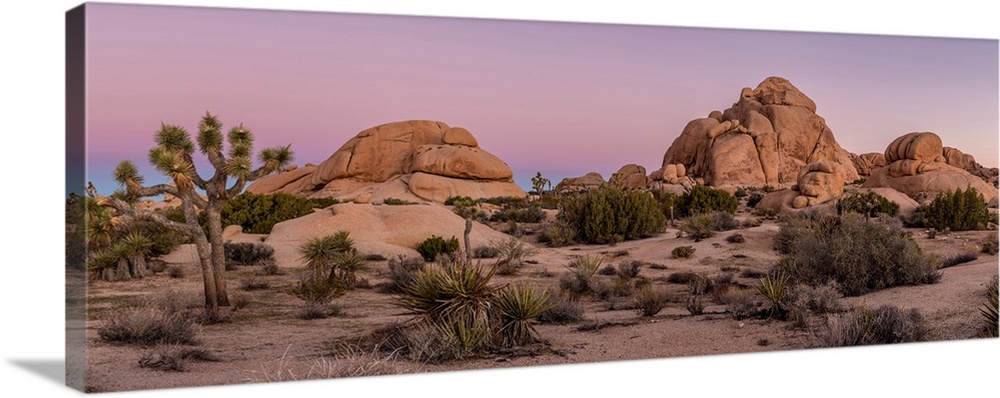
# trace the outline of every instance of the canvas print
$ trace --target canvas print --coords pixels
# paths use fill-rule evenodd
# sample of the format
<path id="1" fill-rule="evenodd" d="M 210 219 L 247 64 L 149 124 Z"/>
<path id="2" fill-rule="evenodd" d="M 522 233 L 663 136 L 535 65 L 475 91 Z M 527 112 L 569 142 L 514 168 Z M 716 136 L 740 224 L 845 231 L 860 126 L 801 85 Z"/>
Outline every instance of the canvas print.
<path id="1" fill-rule="evenodd" d="M 985 338 L 997 338 L 998 40 L 911 37 L 87 3 L 67 12 L 67 384 L 88 393 L 516 367 Z"/>

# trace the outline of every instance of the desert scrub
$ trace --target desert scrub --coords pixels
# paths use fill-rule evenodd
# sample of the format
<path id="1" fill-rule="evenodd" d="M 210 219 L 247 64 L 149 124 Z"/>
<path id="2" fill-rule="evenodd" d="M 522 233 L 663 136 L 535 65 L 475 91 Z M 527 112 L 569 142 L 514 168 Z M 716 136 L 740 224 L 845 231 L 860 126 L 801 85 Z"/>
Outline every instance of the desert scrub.
<path id="1" fill-rule="evenodd" d="M 702 315 L 704 312 L 704 303 L 701 296 L 692 295 L 688 298 L 685 307 L 691 315 Z"/>
<path id="2" fill-rule="evenodd" d="M 834 280 L 840 285 L 845 295 L 855 296 L 894 286 L 936 283 L 940 277 L 933 256 L 925 254 L 895 219 L 885 217 L 869 221 L 857 214 L 849 213 L 839 217 L 813 216 L 794 217 L 782 227 L 775 239 L 782 252 L 787 254 L 778 261 L 777 270 L 791 276 L 795 281 L 815 286 Z"/>
<path id="3" fill-rule="evenodd" d="M 504 222 L 513 221 L 519 223 L 537 223 L 542 221 L 545 219 L 545 215 L 540 206 L 534 205 L 518 208 L 505 206 L 495 212 L 490 216 L 489 220 L 493 222 Z"/>
<path id="4" fill-rule="evenodd" d="M 769 316 L 773 318 L 785 319 L 788 311 L 787 307 L 787 303 L 792 285 L 789 276 L 779 273 L 768 275 L 760 279 L 760 283 L 757 287 L 757 291 L 767 302 L 769 306 Z"/>
<path id="5" fill-rule="evenodd" d="M 326 198 L 320 199 L 307 199 L 284 193 L 262 195 L 244 192 L 225 203 L 221 209 L 222 225 L 240 225 L 245 233 L 268 234 L 276 223 L 300 217 L 312 213 L 315 208 L 324 208 L 339 202 L 335 199 Z"/>
<path id="6" fill-rule="evenodd" d="M 557 221 L 557 222 L 545 225 L 540 230 L 538 236 L 538 242 L 547 244 L 551 247 L 561 247 L 573 244 L 577 235 L 576 229 L 572 226 L 562 221 Z"/>
<path id="7" fill-rule="evenodd" d="M 513 274 L 522 267 L 527 257 L 536 254 L 538 250 L 528 245 L 513 237 L 509 237 L 506 239 L 495 242 L 490 246 L 498 253 L 496 265 L 499 274 L 504 275 L 509 275 Z"/>
<path id="8" fill-rule="evenodd" d="M 836 209 L 838 214 L 843 214 L 847 212 L 852 212 L 861 214 L 871 218 L 877 217 L 882 214 L 893 217 L 897 215 L 899 211 L 899 205 L 890 201 L 872 190 L 864 193 L 856 193 L 844 195 L 839 198 L 836 203 Z"/>
<path id="9" fill-rule="evenodd" d="M 992 255 L 997 255 L 1000 250 L 1000 242 L 998 242 L 998 234 L 995 232 L 991 232 L 981 241 L 981 252 L 985 254 Z"/>
<path id="10" fill-rule="evenodd" d="M 392 197 L 383 199 L 382 204 L 387 205 L 393 206 L 408 205 L 414 205 L 418 203 L 396 198 L 390 198 Z"/>
<path id="11" fill-rule="evenodd" d="M 625 260 L 620 262 L 615 270 L 615 273 L 620 279 L 627 280 L 637 277 L 640 273 L 642 262 L 637 260 Z"/>
<path id="12" fill-rule="evenodd" d="M 564 324 L 577 322 L 583 319 L 584 308 L 578 301 L 572 300 L 564 296 L 556 294 L 549 294 L 548 304 L 549 308 L 541 313 L 537 318 L 540 323 L 559 324 Z"/>
<path id="13" fill-rule="evenodd" d="M 744 243 L 745 239 L 743 235 L 737 233 L 726 237 L 726 241 L 729 243 Z"/>
<path id="14" fill-rule="evenodd" d="M 760 297 L 754 289 L 732 288 L 720 296 L 722 303 L 726 305 L 726 311 L 732 315 L 735 320 L 742 320 L 755 316 L 759 313 Z"/>
<path id="15" fill-rule="evenodd" d="M 582 256 L 575 256 L 567 265 L 568 272 L 564 273 L 560 278 L 559 284 L 560 290 L 568 294 L 571 298 L 576 298 L 593 291 L 593 277 L 600 267 L 603 262 L 603 257 L 595 257 L 588 255 Z"/>
<path id="16" fill-rule="evenodd" d="M 762 200 L 764 196 L 762 193 L 758 192 L 752 192 L 747 198 L 747 206 L 751 208 L 755 208 L 758 203 Z"/>
<path id="17" fill-rule="evenodd" d="M 488 258 L 497 258 L 500 254 L 500 250 L 493 246 L 478 246 L 473 249 L 472 257 L 477 259 Z"/>
<path id="18" fill-rule="evenodd" d="M 389 282 L 385 287 L 384 292 L 391 293 L 400 293 L 404 287 L 411 283 L 415 279 L 417 274 L 423 271 L 425 264 L 422 258 L 407 257 L 400 255 L 397 258 L 389 259 L 388 264 L 388 271 Z"/>
<path id="19" fill-rule="evenodd" d="M 564 198 L 563 209 L 558 215 L 558 219 L 573 227 L 577 233 L 576 238 L 582 242 L 593 244 L 603 244 L 626 240 L 642 239 L 661 233 L 665 227 L 665 220 L 658 204 L 652 196 L 645 192 L 612 186 L 601 186 L 603 187 Z"/>
<path id="20" fill-rule="evenodd" d="M 693 246 L 680 246 L 673 248 L 670 255 L 674 258 L 683 258 L 687 259 L 692 257 L 696 250 Z"/>
<path id="21" fill-rule="evenodd" d="M 520 346 L 538 342 L 537 332 L 531 324 L 530 320 L 536 318 L 553 306 L 549 301 L 548 292 L 539 292 L 535 289 L 522 284 L 508 285 L 496 292 L 494 297 L 499 325 L 497 333 L 503 338 L 503 345 L 507 347 Z"/>
<path id="22" fill-rule="evenodd" d="M 731 214 L 735 213 L 739 201 L 730 193 L 721 189 L 717 189 L 703 185 L 696 185 L 678 199 L 677 207 L 680 217 L 687 217 L 698 214 L 712 213 L 719 211 L 725 212 Z"/>
<path id="23" fill-rule="evenodd" d="M 829 317 L 825 329 L 819 333 L 819 345 L 825 347 L 837 347 L 901 343 L 923 341 L 928 329 L 921 315 L 917 309 L 903 310 L 895 306 L 886 305 L 871 311 L 864 306 L 858 307 L 844 315 Z"/>
<path id="24" fill-rule="evenodd" d="M 264 243 L 254 242 L 224 242 L 224 249 L 225 262 L 227 270 L 232 270 L 239 266 L 250 266 L 265 265 L 274 262 L 274 248 Z"/>
<path id="25" fill-rule="evenodd" d="M 650 285 L 637 289 L 634 294 L 634 299 L 637 307 L 641 315 L 647 317 L 652 317 L 659 313 L 667 304 L 669 300 L 669 296 L 665 288 L 657 288 Z"/>
<path id="26" fill-rule="evenodd" d="M 176 300 L 168 298 L 161 302 L 147 301 L 138 306 L 124 308 L 110 313 L 98 328 L 98 334 L 102 341 L 116 343 L 146 345 L 165 344 L 181 344 L 190 345 L 197 344 L 194 314 L 186 309 L 181 307 Z"/>
<path id="27" fill-rule="evenodd" d="M 450 255 L 458 251 L 459 247 L 458 239 L 454 237 L 454 236 L 447 240 L 437 235 L 433 235 L 420 243 L 416 249 L 421 255 L 425 261 L 433 261 L 441 254 Z"/>
<path id="28" fill-rule="evenodd" d="M 138 361 L 139 367 L 144 368 L 182 372 L 187 370 L 187 365 L 190 360 L 215 362 L 220 360 L 208 351 L 203 349 L 190 347 L 180 347 L 171 345 L 169 346 L 159 346 L 149 352 L 142 355 Z"/>
<path id="29" fill-rule="evenodd" d="M 984 318 L 984 324 L 982 335 L 985 337 L 999 337 L 998 328 L 1000 325 L 998 318 L 998 290 L 998 285 L 1000 285 L 1000 277 L 994 276 L 987 286 L 986 302 L 980 310 Z"/>
<path id="30" fill-rule="evenodd" d="M 685 218 L 681 223 L 680 230 L 682 234 L 694 239 L 695 242 L 700 242 L 701 240 L 713 237 L 715 233 L 715 219 L 712 214 L 698 214 Z"/>
<path id="31" fill-rule="evenodd" d="M 957 190 L 953 192 L 939 193 L 933 201 L 917 208 L 908 220 L 908 225 L 923 227 L 934 228 L 940 231 L 946 230 L 959 231 L 985 229 L 992 219 L 989 211 L 981 194 L 970 186 L 967 190 Z"/>

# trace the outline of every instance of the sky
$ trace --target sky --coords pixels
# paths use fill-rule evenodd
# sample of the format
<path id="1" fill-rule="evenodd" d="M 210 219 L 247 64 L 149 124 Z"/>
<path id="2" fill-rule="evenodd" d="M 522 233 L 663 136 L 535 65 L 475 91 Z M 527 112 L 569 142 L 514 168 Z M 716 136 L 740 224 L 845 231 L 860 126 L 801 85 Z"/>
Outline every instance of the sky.
<path id="1" fill-rule="evenodd" d="M 994 391 L 995 368 L 980 364 L 1000 354 L 1000 339 L 970 340 L 843 349 L 679 358 L 482 371 L 431 373 L 416 376 L 385 377 L 118 393 L 122 397 L 218 397 L 220 392 L 246 397 L 305 396 L 334 393 L 363 396 L 430 396 L 473 389 L 481 397 L 509 397 L 511 388 L 487 388 L 502 380 L 517 380 L 516 390 L 539 395 L 593 397 L 649 394 L 649 380 L 684 380 L 670 385 L 670 392 L 685 395 L 703 393 L 707 385 L 720 394 L 763 395 L 751 387 L 780 372 L 782 386 L 818 397 L 840 397 L 864 391 L 877 395 L 985 396 Z M 81 0 L 0 2 L 0 42 L 5 62 L 0 62 L 0 117 L 4 122 L 4 189 L 0 204 L 6 211 L 5 289 L 0 289 L 8 324 L 31 326 L 0 328 L 0 374 L 4 374 L 5 390 L 18 395 L 79 396 L 63 385 L 64 333 L 63 251 L 58 247 L 63 237 L 64 176 L 64 13 Z M 694 2 L 595 1 L 509 0 L 498 2 L 471 2 L 459 0 L 341 0 L 336 2 L 307 0 L 129 0 L 134 3 L 159 3 L 380 13 L 672 25 L 987 38 L 995 42 L 1000 36 L 1000 26 L 979 0 L 913 3 L 901 8 L 897 3 L 850 0 L 804 2 L 797 0 L 706 0 Z M 834 121 L 832 105 L 798 77 L 786 76 L 819 103 L 819 109 L 844 144 L 844 121 Z M 763 77 L 751 76 L 726 85 L 704 108 L 723 108 L 734 102 L 740 87 L 754 85 Z M 946 98 L 938 104 L 972 106 L 975 101 L 965 97 Z M 176 118 L 192 127 L 204 109 L 196 109 L 193 116 L 183 111 Z M 703 64 L 707 70 L 733 61 L 722 52 L 714 52 L 716 62 Z M 254 117 L 235 110 L 219 114 L 226 122 Z M 160 117 L 136 130 L 139 136 L 150 137 Z M 948 363 L 934 369 L 933 381 L 922 382 L 929 363 Z M 886 105 L 870 100 L 874 91 L 851 94 L 870 105 Z M 918 95 L 926 101 L 939 101 L 940 93 L 929 90 Z M 676 135 L 683 125 L 658 127 L 660 132 Z M 696 105 L 682 122 L 708 112 Z M 130 157 L 144 166 L 145 147 Z M 686 101 L 676 101 L 657 108 L 663 113 Z M 984 139 L 976 148 L 997 148 L 997 144 Z M 633 380 L 637 382 L 580 382 L 588 380 Z M 996 57 L 987 60 L 996 72 Z M 900 112 L 918 118 L 920 112 Z M 726 383 L 719 383 L 719 374 L 725 374 Z M 661 154 L 647 162 L 658 163 Z"/>
<path id="2" fill-rule="evenodd" d="M 137 163 L 150 183 L 159 177 L 145 158 L 160 123 L 184 125 L 194 135 L 199 118 L 209 110 L 229 126 L 242 123 L 256 133 L 256 148 L 292 144 L 297 164 L 320 163 L 359 131 L 384 123 L 414 119 L 436 120 L 469 129 L 484 148 L 507 162 L 523 188 L 538 171 L 553 182 L 595 170 L 607 178 L 623 164 L 638 163 L 650 172 L 660 167 L 664 153 L 689 120 L 732 106 L 743 87 L 754 87 L 768 76 L 783 76 L 814 100 L 842 147 L 855 153 L 880 152 L 896 137 L 912 131 L 932 131 L 942 136 L 945 145 L 960 148 L 990 168 L 998 165 L 998 41 L 984 40 L 573 23 L 103 4 L 90 4 L 87 17 L 87 89 L 88 178 L 104 193 L 117 188 L 110 176 L 115 164 L 125 158 Z"/>

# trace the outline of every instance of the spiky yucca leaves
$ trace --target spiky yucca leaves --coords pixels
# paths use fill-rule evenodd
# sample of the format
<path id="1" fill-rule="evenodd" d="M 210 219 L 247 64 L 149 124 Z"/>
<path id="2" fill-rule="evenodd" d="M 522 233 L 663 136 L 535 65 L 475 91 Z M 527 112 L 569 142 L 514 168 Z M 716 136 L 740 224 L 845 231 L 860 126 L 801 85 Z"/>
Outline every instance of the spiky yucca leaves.
<path id="1" fill-rule="evenodd" d="M 535 318 L 555 305 L 549 302 L 549 292 L 540 293 L 534 288 L 521 284 L 507 286 L 496 292 L 495 299 L 500 324 L 499 333 L 503 336 L 504 346 L 516 346 L 528 344 L 538 341 L 537 333 L 529 321 Z"/>
<path id="2" fill-rule="evenodd" d="M 133 162 L 127 160 L 119 163 L 113 173 L 114 180 L 123 186 L 127 187 L 128 191 L 134 192 L 141 189 L 141 184 L 144 183 L 144 178 L 138 173 L 138 169 Z"/>
<path id="3" fill-rule="evenodd" d="M 596 256 L 585 255 L 581 256 L 574 256 L 573 258 L 567 266 L 571 271 L 580 273 L 588 277 L 592 277 L 597 271 L 605 259 L 601 256 Z"/>
<path id="4" fill-rule="evenodd" d="M 457 264 L 455 266 L 445 267 L 438 265 L 427 266 L 408 284 L 402 287 L 402 294 L 398 299 L 398 304 L 412 314 L 433 322 L 454 317 L 474 317 L 487 318 L 492 305 L 492 297 L 497 289 L 488 284 L 494 274 L 493 268 L 486 268 L 481 265 Z"/>
<path id="5" fill-rule="evenodd" d="M 986 326 L 983 333 L 985 337 L 996 337 L 1000 336 L 999 328 L 1000 330 L 1000 317 L 998 317 L 998 307 L 1000 307 L 1000 296 L 998 296 L 998 287 L 1000 287 L 1000 277 L 994 276 L 989 285 L 987 291 L 987 301 L 980 310 L 985 319 Z"/>
<path id="6" fill-rule="evenodd" d="M 345 288 L 348 289 L 354 289 L 357 285 L 358 280 L 357 276 L 357 272 L 366 268 L 367 264 L 363 256 L 355 251 L 352 250 L 345 253 L 340 254 L 334 264 L 334 271 L 338 274 L 330 278 L 337 281 Z"/>
<path id="7" fill-rule="evenodd" d="M 328 282 L 341 285 L 346 288 L 353 288 L 357 283 L 356 272 L 365 266 L 364 258 L 356 252 L 353 246 L 353 241 L 349 236 L 349 232 L 342 230 L 334 234 L 313 238 L 304 243 L 299 249 L 302 256 L 301 258 L 312 271 L 316 277 L 324 273 L 328 274 Z"/>
<path id="8" fill-rule="evenodd" d="M 788 292 L 791 286 L 790 278 L 785 274 L 780 273 L 768 275 L 760 279 L 760 284 L 757 288 L 759 294 L 770 302 L 770 315 L 773 317 L 783 317 L 786 312 L 785 303 Z"/>

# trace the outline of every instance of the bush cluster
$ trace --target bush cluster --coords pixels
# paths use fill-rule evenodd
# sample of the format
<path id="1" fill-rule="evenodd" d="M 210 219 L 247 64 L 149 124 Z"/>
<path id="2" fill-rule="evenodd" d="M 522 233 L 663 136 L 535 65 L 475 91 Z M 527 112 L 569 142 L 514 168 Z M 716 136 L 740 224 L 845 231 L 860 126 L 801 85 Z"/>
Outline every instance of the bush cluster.
<path id="1" fill-rule="evenodd" d="M 224 242 L 224 253 L 226 268 L 231 270 L 238 266 L 247 266 L 266 265 L 274 262 L 274 248 L 264 243 L 254 242 Z"/>
<path id="2" fill-rule="evenodd" d="M 287 193 L 265 194 L 256 194 L 245 192 L 227 202 L 222 208 L 221 213 L 223 225 L 240 225 L 245 233 L 268 234 L 276 223 L 300 217 L 311 213 L 313 209 L 325 207 L 338 203 L 336 199 L 329 198 L 317 199 L 305 199 Z"/>
<path id="3" fill-rule="evenodd" d="M 843 214 L 847 212 L 852 212 L 866 215 L 869 217 L 877 217 L 882 214 L 894 217 L 899 211 L 899 204 L 890 201 L 872 190 L 865 193 L 856 193 L 842 196 L 836 203 L 836 209 L 838 214 Z"/>
<path id="4" fill-rule="evenodd" d="M 929 203 L 918 207 L 907 221 L 908 226 L 934 228 L 940 231 L 946 230 L 959 231 L 984 229 L 993 220 L 981 194 L 974 189 L 970 187 L 964 191 L 960 189 L 953 192 L 940 193 Z"/>
<path id="5" fill-rule="evenodd" d="M 565 198 L 562 210 L 558 218 L 577 230 L 577 239 L 585 243 L 600 244 L 611 243 L 623 240 L 632 240 L 646 238 L 662 232 L 665 226 L 665 220 L 660 207 L 651 195 L 644 192 L 612 186 L 603 187 Z"/>
<path id="6" fill-rule="evenodd" d="M 420 243 L 416 249 L 421 255 L 425 261 L 433 261 L 441 254 L 450 255 L 458 251 L 459 247 L 459 241 L 454 236 L 447 240 L 437 235 L 433 235 Z"/>
<path id="7" fill-rule="evenodd" d="M 738 204 L 738 200 L 732 194 L 722 189 L 717 189 L 703 185 L 695 185 L 692 189 L 679 197 L 677 205 L 677 209 L 680 217 L 686 217 L 698 214 L 709 213 L 720 211 L 732 214 L 736 211 Z"/>
<path id="8" fill-rule="evenodd" d="M 926 255 L 895 219 L 883 217 L 869 222 L 857 214 L 849 213 L 838 218 L 811 214 L 789 217 L 775 238 L 775 245 L 783 255 L 776 267 L 799 282 L 815 286 L 833 280 L 840 285 L 845 295 L 854 296 L 894 286 L 937 282 L 940 277 L 933 256 Z"/>

